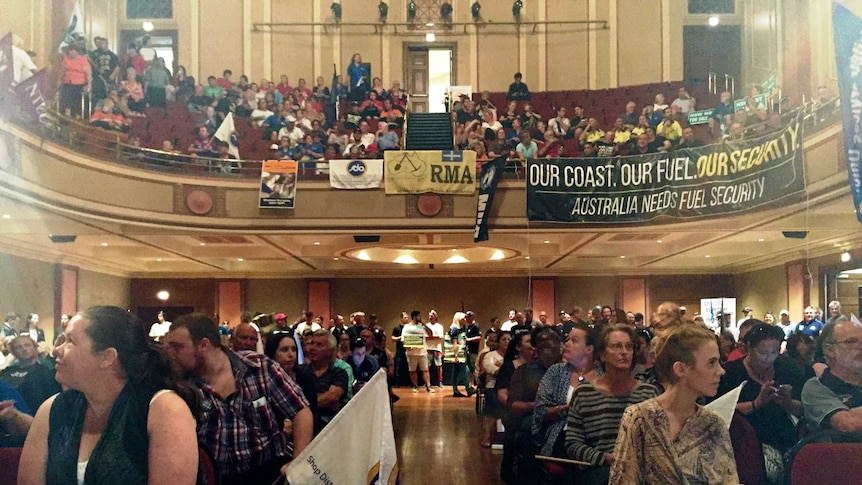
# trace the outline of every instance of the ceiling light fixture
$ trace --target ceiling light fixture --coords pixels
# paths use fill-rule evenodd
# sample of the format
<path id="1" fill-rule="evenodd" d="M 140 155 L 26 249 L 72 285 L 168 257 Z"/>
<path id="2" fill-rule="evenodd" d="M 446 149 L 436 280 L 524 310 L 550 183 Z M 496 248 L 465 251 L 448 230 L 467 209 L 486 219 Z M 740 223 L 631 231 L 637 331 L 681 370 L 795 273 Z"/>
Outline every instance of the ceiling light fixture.
<path id="1" fill-rule="evenodd" d="M 411 256 L 406 254 L 405 254 L 398 257 L 393 261 L 394 263 L 403 264 L 418 264 L 418 260 Z"/>
<path id="2" fill-rule="evenodd" d="M 103 247 L 107 247 L 108 245 L 108 243 L 106 242 L 102 242 L 101 245 Z"/>
<path id="3" fill-rule="evenodd" d="M 711 258 L 711 255 L 705 255 L 705 258 Z"/>
<path id="4" fill-rule="evenodd" d="M 471 262 L 464 257 L 460 255 L 454 255 L 442 262 L 445 264 L 455 264 L 467 263 Z"/>
<path id="5" fill-rule="evenodd" d="M 764 242 L 765 240 L 764 238 L 760 238 L 759 237 L 758 242 Z"/>
<path id="6" fill-rule="evenodd" d="M 154 30 L 154 25 L 152 22 L 146 21 L 142 23 L 142 29 L 146 32 L 150 32 Z"/>
<path id="7" fill-rule="evenodd" d="M 11 215 L 9 214 L 3 214 L 2 217 L 4 219 L 11 219 Z"/>
<path id="8" fill-rule="evenodd" d="M 714 27 L 718 25 L 720 20 L 718 16 L 710 16 L 708 19 L 708 25 L 712 27 Z"/>
<path id="9" fill-rule="evenodd" d="M 621 259 L 625 259 L 626 257 L 625 255 L 621 255 L 620 258 Z"/>
<path id="10" fill-rule="evenodd" d="M 366 261 L 370 261 L 371 259 L 371 257 L 364 251 L 360 251 L 356 256 L 358 259 Z"/>
<path id="11" fill-rule="evenodd" d="M 164 301 L 169 300 L 170 296 L 169 292 L 165 290 L 161 290 L 156 295 L 158 299 Z"/>
<path id="12" fill-rule="evenodd" d="M 548 240 L 544 240 L 544 244 L 548 244 L 551 242 Z"/>
<path id="13" fill-rule="evenodd" d="M 525 260 L 529 260 L 530 258 L 530 256 L 525 256 L 524 258 Z"/>
<path id="14" fill-rule="evenodd" d="M 426 42 L 430 42 L 429 43 L 437 41 L 436 40 L 436 35 L 432 32 L 427 32 L 425 38 Z"/>
<path id="15" fill-rule="evenodd" d="M 842 263 L 846 263 L 849 262 L 852 258 L 850 253 L 845 251 L 846 252 L 841 253 L 840 258 L 840 259 Z"/>
<path id="16" fill-rule="evenodd" d="M 505 255 L 502 250 L 498 250 L 493 253 L 493 255 L 488 259 L 493 261 L 505 259 Z"/>
<path id="17" fill-rule="evenodd" d="M 244 258 L 238 258 L 237 261 L 240 262 L 244 262 Z"/>
<path id="18" fill-rule="evenodd" d="M 320 242 L 314 242 L 314 245 L 319 246 L 320 244 Z"/>

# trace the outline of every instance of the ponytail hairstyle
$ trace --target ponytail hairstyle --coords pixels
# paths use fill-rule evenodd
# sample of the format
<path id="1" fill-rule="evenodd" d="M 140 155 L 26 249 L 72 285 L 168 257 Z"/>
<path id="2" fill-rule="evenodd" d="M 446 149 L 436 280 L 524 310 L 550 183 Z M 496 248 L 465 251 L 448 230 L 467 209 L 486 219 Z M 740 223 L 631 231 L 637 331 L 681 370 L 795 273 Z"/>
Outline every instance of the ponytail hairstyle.
<path id="1" fill-rule="evenodd" d="M 654 366 L 660 383 L 667 385 L 675 384 L 678 378 L 673 370 L 673 365 L 677 362 L 681 362 L 687 365 L 691 365 L 695 363 L 694 353 L 705 343 L 710 341 L 717 342 L 717 335 L 705 326 L 683 317 L 676 303 L 665 302 L 659 306 L 652 320 L 655 331 L 655 335 L 651 343 L 655 356 Z"/>
<path id="2" fill-rule="evenodd" d="M 85 331 L 92 341 L 92 346 L 95 351 L 102 351 L 112 348 L 116 350 L 121 370 L 131 385 L 139 389 L 155 391 L 166 389 L 176 391 L 186 402 L 196 417 L 199 404 L 196 392 L 180 380 L 160 346 L 149 339 L 145 324 L 136 316 L 130 312 L 121 308 L 112 306 L 94 306 L 81 314 L 90 322 Z"/>

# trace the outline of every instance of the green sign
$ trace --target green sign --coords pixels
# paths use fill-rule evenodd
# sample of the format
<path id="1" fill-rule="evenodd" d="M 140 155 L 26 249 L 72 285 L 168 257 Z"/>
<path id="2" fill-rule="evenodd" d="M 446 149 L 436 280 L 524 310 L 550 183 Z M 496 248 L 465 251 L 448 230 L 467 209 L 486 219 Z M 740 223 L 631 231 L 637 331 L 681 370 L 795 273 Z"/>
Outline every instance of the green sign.
<path id="1" fill-rule="evenodd" d="M 767 97 L 771 97 L 773 95 L 777 92 L 777 74 L 774 72 L 762 82 L 760 86 L 761 90 L 761 93 L 765 94 Z"/>
<path id="2" fill-rule="evenodd" d="M 688 118 L 688 123 L 691 125 L 696 125 L 703 124 L 707 123 L 713 111 L 711 108 L 707 110 L 695 111 L 689 113 Z"/>
<path id="3" fill-rule="evenodd" d="M 769 96 L 765 94 L 757 94 L 754 98 L 756 108 L 760 110 L 762 109 L 766 109 L 767 101 Z M 747 110 L 746 100 L 745 98 L 734 101 L 734 112 L 743 111 Z"/>

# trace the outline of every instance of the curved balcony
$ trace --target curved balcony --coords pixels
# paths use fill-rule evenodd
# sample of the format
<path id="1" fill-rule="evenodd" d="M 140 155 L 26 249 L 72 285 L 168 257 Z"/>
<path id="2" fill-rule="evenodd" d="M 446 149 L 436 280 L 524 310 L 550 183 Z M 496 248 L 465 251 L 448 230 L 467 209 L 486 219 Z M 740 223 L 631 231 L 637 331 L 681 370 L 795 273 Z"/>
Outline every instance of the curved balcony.
<path id="1" fill-rule="evenodd" d="M 795 259 L 835 253 L 837 244 L 860 243 L 860 235 L 848 188 L 841 127 L 834 115 L 821 114 L 811 114 L 804 137 L 808 199 L 785 207 L 714 220 L 620 228 L 585 228 L 528 223 L 525 216 L 526 196 L 521 179 L 502 180 L 491 214 L 491 240 L 478 246 L 494 246 L 506 251 L 504 260 L 449 264 L 396 265 L 363 261 L 352 252 L 370 245 L 355 241 L 354 235 L 380 236 L 373 246 L 388 249 L 424 248 L 454 252 L 476 246 L 471 242 L 476 213 L 476 196 L 440 196 L 440 211 L 433 217 L 421 215 L 418 196 L 386 196 L 382 190 L 354 191 L 332 190 L 325 175 L 301 175 L 295 210 L 258 209 L 259 161 L 238 161 L 239 173 L 212 173 L 199 160 L 162 164 L 157 152 L 135 149 L 121 143 L 120 135 L 95 130 L 66 121 L 49 131 L 8 123 L 0 124 L 0 139 L 5 140 L 7 159 L 0 182 L 0 209 L 11 217 L 2 227 L 0 239 L 9 253 L 39 259 L 65 262 L 121 275 L 258 276 L 272 275 L 361 276 L 368 274 L 515 275 L 732 273 L 771 266 Z M 77 235 L 75 243 L 65 245 L 51 244 L 48 234 Z M 808 231 L 806 240 L 784 239 L 781 231 Z"/>

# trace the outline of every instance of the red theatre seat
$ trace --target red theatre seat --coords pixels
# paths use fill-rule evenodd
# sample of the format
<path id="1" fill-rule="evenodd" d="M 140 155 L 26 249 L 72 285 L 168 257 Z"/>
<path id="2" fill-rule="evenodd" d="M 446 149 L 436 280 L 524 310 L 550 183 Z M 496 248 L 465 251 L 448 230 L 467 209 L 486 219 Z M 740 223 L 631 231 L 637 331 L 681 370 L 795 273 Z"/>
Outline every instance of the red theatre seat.
<path id="1" fill-rule="evenodd" d="M 13 484 L 17 483 L 18 469 L 22 448 L 4 448 L 0 447 L 0 485 Z"/>
<path id="2" fill-rule="evenodd" d="M 740 483 L 748 485 L 761 485 L 766 484 L 766 472 L 761 444 L 754 430 L 745 417 L 738 412 L 734 413 L 729 431 L 734 453 Z"/>
<path id="3" fill-rule="evenodd" d="M 862 484 L 862 469 L 859 465 L 862 461 L 862 443 L 809 443 L 800 449 L 791 465 L 791 485 L 858 484 Z"/>

